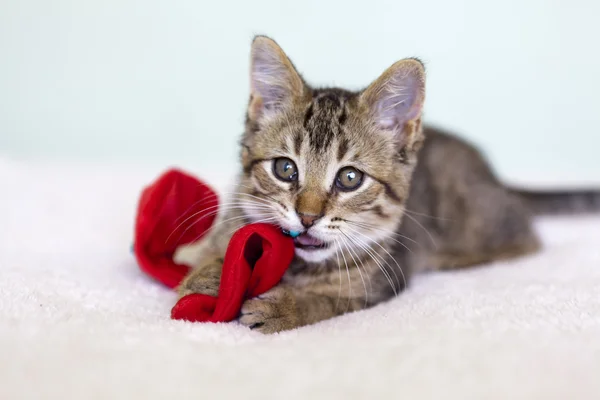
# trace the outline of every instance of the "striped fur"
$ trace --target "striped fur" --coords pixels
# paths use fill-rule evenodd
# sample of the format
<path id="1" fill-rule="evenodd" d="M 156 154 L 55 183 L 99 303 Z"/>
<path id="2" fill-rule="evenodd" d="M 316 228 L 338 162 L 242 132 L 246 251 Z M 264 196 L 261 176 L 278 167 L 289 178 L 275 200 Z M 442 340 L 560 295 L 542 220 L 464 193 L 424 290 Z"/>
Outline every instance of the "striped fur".
<path id="1" fill-rule="evenodd" d="M 240 323 L 265 333 L 290 329 L 377 304 L 401 292 L 406 286 L 410 273 L 431 269 L 460 268 L 496 259 L 509 258 L 535 251 L 540 245 L 531 228 L 529 211 L 520 198 L 498 182 L 478 151 L 471 146 L 445 133 L 422 127 L 421 116 L 425 90 L 423 65 L 416 59 L 406 59 L 394 64 L 364 90 L 356 92 L 335 88 L 314 88 L 305 83 L 281 48 L 271 39 L 259 37 L 252 42 L 251 91 L 244 133 L 241 142 L 241 169 L 235 195 L 226 203 L 227 210 L 216 227 L 195 254 L 197 267 L 180 286 L 180 294 L 199 293 L 216 294 L 223 254 L 231 234 L 243 224 L 262 221 L 276 224 L 289 231 L 304 231 L 326 244 L 326 248 L 309 251 L 300 247 L 281 284 L 260 298 L 246 301 L 240 316 Z M 336 184 L 336 175 L 344 167 L 353 167 L 364 174 L 362 186 L 353 191 L 342 190 Z M 288 182 L 280 180 L 274 173 L 274 159 L 291 159 L 297 167 L 297 180 Z M 311 227 L 303 228 L 300 216 L 311 216 L 315 221 Z"/>

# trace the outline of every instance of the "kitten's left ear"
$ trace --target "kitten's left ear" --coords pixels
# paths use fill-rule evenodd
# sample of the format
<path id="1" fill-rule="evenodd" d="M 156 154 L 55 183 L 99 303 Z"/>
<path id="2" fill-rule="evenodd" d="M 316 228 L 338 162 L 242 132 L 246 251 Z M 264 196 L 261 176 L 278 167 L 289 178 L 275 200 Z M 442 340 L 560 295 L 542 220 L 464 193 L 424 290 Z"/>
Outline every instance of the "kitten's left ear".
<path id="1" fill-rule="evenodd" d="M 265 36 L 257 36 L 252 43 L 250 81 L 251 98 L 248 111 L 250 119 L 257 122 L 264 116 L 279 111 L 288 105 L 296 98 L 302 96 L 305 85 L 302 79 L 285 53 L 275 41 Z"/>
<path id="2" fill-rule="evenodd" d="M 415 59 L 406 59 L 397 62 L 390 67 L 361 94 L 361 100 L 368 107 L 371 117 L 381 129 L 393 132 L 398 138 L 400 142 L 406 143 L 409 135 L 413 133 L 408 128 L 411 123 L 419 120 L 422 110 L 425 97 L 425 72 L 423 64 Z"/>

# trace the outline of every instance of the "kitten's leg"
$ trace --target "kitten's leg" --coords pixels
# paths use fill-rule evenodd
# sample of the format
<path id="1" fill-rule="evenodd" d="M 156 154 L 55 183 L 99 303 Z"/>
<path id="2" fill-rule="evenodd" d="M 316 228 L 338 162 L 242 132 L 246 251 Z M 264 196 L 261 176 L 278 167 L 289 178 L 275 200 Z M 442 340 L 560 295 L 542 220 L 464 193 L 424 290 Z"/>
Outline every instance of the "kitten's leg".
<path id="1" fill-rule="evenodd" d="M 324 320 L 352 311 L 363 309 L 366 305 L 363 297 L 351 299 L 324 294 L 320 294 L 284 285 L 279 285 L 259 297 L 245 301 L 243 305 L 239 319 L 240 323 L 254 330 L 268 334 L 292 329 Z"/>
<path id="2" fill-rule="evenodd" d="M 301 325 L 298 313 L 297 296 L 292 289 L 283 285 L 278 285 L 262 295 L 253 299 L 245 301 L 242 307 L 239 322 L 248 327 L 264 333 L 272 333 L 292 329 Z"/>
<path id="3" fill-rule="evenodd" d="M 406 272 L 397 272 L 398 279 L 389 268 L 384 275 L 377 264 L 365 262 L 361 267 L 363 277 L 355 266 L 349 265 L 347 272 L 337 270 L 326 276 L 322 276 L 322 281 L 304 286 L 298 286 L 282 283 L 259 297 L 248 300 L 243 304 L 239 321 L 244 325 L 263 333 L 273 333 L 319 322 L 342 314 L 367 308 L 386 300 L 401 292 L 406 284 L 403 277 Z"/>
<path id="4" fill-rule="evenodd" d="M 181 297 L 186 295 L 195 293 L 204 294 L 217 297 L 223 263 L 223 258 L 218 256 L 211 255 L 204 258 L 199 265 L 190 272 L 182 282 L 178 288 L 178 292 Z"/>
<path id="5" fill-rule="evenodd" d="M 208 236 L 199 243 L 180 248 L 174 257 L 175 261 L 184 264 L 195 266 L 184 279 L 178 288 L 180 296 L 197 293 L 217 296 L 225 254 L 230 239 L 233 232 L 238 226 L 234 224 L 220 223 L 216 223 L 217 228 L 211 231 Z M 227 218 L 231 218 L 231 214 Z"/>

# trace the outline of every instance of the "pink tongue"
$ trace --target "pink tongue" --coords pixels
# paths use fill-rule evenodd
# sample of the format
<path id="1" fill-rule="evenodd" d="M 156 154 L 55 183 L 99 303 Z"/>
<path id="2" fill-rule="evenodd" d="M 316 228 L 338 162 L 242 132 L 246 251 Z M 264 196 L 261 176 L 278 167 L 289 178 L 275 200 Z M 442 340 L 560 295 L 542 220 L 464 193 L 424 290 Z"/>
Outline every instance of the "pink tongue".
<path id="1" fill-rule="evenodd" d="M 295 241 L 303 245 L 308 246 L 318 246 L 324 243 L 320 240 L 309 235 L 302 235 L 295 238 Z"/>

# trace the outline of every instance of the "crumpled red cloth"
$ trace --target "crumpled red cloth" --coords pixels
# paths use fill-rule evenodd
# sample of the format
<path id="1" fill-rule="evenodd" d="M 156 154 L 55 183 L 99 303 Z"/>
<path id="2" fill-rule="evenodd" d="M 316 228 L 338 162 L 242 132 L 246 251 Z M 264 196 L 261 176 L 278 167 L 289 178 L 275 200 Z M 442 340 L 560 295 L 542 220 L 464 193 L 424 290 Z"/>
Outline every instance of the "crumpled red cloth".
<path id="1" fill-rule="evenodd" d="M 171 288 L 176 288 L 191 269 L 187 266 L 173 262 L 173 255 L 179 246 L 200 240 L 212 226 L 218 210 L 218 198 L 215 192 L 207 185 L 183 171 L 172 169 L 166 172 L 144 190 L 139 201 L 135 225 L 134 253 L 141 270 L 153 278 Z M 283 234 L 279 228 L 265 224 L 250 224 L 241 228 L 232 236 L 225 255 L 218 297 L 199 294 L 187 295 L 180 299 L 171 311 L 171 318 L 199 322 L 222 322 L 232 320 L 236 318 L 245 299 L 257 296 L 267 291 L 278 283 L 292 260 L 294 253 L 293 239 Z"/>

